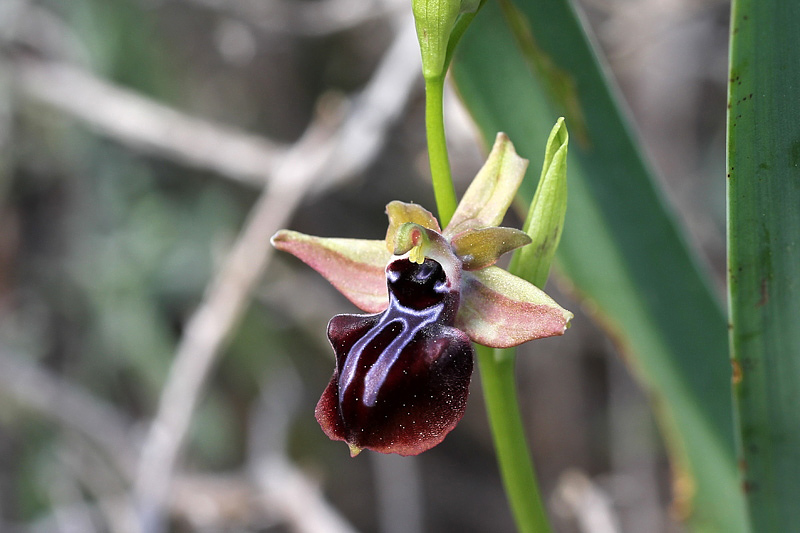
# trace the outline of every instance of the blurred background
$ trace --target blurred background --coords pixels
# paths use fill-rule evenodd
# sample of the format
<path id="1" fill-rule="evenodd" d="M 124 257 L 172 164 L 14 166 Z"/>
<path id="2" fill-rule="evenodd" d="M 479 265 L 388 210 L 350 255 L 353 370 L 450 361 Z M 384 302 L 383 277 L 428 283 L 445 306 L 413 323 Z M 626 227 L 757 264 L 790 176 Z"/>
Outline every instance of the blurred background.
<path id="1" fill-rule="evenodd" d="M 351 460 L 344 444 L 327 440 L 315 422 L 312 410 L 334 367 L 324 328 L 331 315 L 356 310 L 318 275 L 291 257 L 273 253 L 267 239 L 282 226 L 317 235 L 381 239 L 386 229 L 384 205 L 395 198 L 435 207 L 428 177 L 419 57 L 407 0 L 0 0 L 0 532 L 149 532 L 160 525 L 175 532 L 513 532 L 496 465 L 476 373 L 465 419 L 440 446 L 414 459 L 365 453 Z M 522 346 L 518 364 L 519 392 L 535 462 L 554 524 L 559 532 L 680 532 L 680 479 L 674 484 L 651 408 L 614 344 L 555 272 L 548 291 L 577 316 L 566 336 Z M 691 243 L 700 251 L 722 295 L 724 266 L 724 137 L 728 4 L 725 0 L 582 0 L 581 6 Z M 451 89 L 446 111 L 456 185 L 461 193 L 484 159 L 478 136 Z"/>

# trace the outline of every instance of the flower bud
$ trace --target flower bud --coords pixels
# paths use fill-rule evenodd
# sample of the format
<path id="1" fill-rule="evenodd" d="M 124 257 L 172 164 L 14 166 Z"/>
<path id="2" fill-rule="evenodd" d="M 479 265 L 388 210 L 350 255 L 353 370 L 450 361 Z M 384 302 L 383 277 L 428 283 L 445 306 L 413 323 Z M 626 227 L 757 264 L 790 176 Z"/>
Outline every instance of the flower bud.
<path id="1" fill-rule="evenodd" d="M 461 11 L 461 0 L 412 0 L 412 6 L 421 53 L 423 74 L 425 78 L 434 78 L 443 74 L 448 44 L 452 30 Z"/>

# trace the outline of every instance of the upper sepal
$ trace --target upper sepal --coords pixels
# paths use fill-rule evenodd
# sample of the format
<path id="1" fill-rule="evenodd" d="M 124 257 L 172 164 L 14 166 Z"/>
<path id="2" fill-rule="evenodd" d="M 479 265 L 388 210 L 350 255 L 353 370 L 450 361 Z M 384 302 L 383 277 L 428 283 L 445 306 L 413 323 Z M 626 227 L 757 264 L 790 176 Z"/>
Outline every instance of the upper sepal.
<path id="1" fill-rule="evenodd" d="M 528 160 L 518 156 L 509 138 L 502 132 L 497 134 L 495 142 L 487 160 L 465 193 L 444 233 L 446 237 L 451 238 L 468 229 L 498 226 L 512 202 L 524 176 L 528 165 Z"/>
<path id="2" fill-rule="evenodd" d="M 295 231 L 281 230 L 271 238 L 271 243 L 278 249 L 293 254 L 318 272 L 359 308 L 367 312 L 377 312 L 386 308 L 389 302 L 386 284 L 385 268 L 392 255 L 387 251 L 384 241 L 355 239 L 323 238 L 306 235 Z"/>
<path id="3" fill-rule="evenodd" d="M 544 292 L 532 284 L 497 267 L 491 267 L 474 272 L 463 272 L 461 302 L 455 325 L 467 333 L 473 341 L 494 348 L 506 348 L 516 346 L 530 340 L 563 334 L 573 316 L 570 312 L 562 308 Z"/>

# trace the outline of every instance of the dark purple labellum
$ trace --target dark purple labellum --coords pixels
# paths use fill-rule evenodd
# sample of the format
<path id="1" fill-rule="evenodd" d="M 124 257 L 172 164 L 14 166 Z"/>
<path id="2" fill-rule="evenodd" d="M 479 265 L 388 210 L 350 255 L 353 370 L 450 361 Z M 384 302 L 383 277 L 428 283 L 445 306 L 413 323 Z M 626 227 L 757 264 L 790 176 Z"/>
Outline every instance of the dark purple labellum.
<path id="1" fill-rule="evenodd" d="M 468 336 L 453 325 L 458 308 L 459 289 L 451 287 L 440 264 L 428 258 L 420 265 L 405 259 L 398 259 L 387 266 L 387 281 L 390 298 L 389 308 L 377 315 L 337 315 L 329 323 L 328 336 L 336 354 L 337 363 L 332 379 L 316 407 L 316 418 L 329 438 L 346 441 L 353 450 L 365 448 L 385 453 L 415 455 L 438 444 L 463 416 L 473 365 L 473 350 Z"/>

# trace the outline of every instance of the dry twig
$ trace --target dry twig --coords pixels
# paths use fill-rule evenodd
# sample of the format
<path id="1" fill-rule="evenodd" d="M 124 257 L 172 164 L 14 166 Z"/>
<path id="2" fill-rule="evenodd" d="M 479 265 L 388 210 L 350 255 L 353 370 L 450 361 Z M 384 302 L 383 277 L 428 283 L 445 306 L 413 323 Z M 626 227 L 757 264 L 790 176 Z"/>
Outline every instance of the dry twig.
<path id="1" fill-rule="evenodd" d="M 237 18 L 260 29 L 270 33 L 289 34 L 297 36 L 316 37 L 346 30 L 367 22 L 384 18 L 397 13 L 408 6 L 405 0 L 327 0 L 316 2 L 298 2 L 290 0 L 274 0 L 267 2 L 256 0 L 184 0 L 216 10 Z"/>
<path id="2" fill-rule="evenodd" d="M 105 462 L 97 460 L 92 451 L 99 449 L 112 458 L 124 481 L 131 481 L 133 475 L 131 437 L 135 432 L 122 412 L 67 380 L 44 369 L 39 365 L 7 350 L 0 350 L 0 394 L 12 400 L 21 407 L 33 410 L 94 443 L 94 447 L 66 446 L 59 458 L 84 488 L 95 495 L 96 505 L 81 501 L 56 506 L 52 515 L 22 527 L 20 531 L 61 531 L 62 524 L 79 524 L 89 512 L 98 522 L 105 518 L 111 531 L 141 531 L 137 524 L 130 519 L 128 501 L 122 495 L 122 484 L 104 468 Z M 344 523 L 333 508 L 324 500 L 316 486 L 290 462 L 282 460 L 279 470 L 268 470 L 286 480 L 292 495 L 281 494 L 281 490 L 264 490 L 252 477 L 239 474 L 222 474 L 211 476 L 177 474 L 167 502 L 172 513 L 192 523 L 211 529 L 235 523 L 245 525 L 268 521 L 283 521 L 299 531 L 351 531 L 348 525 L 338 529 L 308 529 L 309 517 L 296 512 L 296 505 L 290 501 L 303 501 L 315 516 L 336 517 L 332 524 Z M 2 531 L 11 530 L 16 526 L 0 523 Z"/>
<path id="3" fill-rule="evenodd" d="M 135 487 L 138 503 L 144 506 L 149 531 L 157 530 L 169 497 L 170 483 L 199 394 L 218 353 L 239 319 L 270 256 L 269 236 L 286 223 L 314 181 L 318 192 L 363 169 L 374 158 L 383 143 L 387 129 L 398 117 L 420 73 L 414 31 L 409 19 L 404 25 L 366 89 L 352 101 L 348 116 L 335 137 L 327 126 L 313 126 L 300 142 L 287 151 L 262 138 L 196 118 L 116 86 L 65 64 L 30 59 L 14 61 L 14 79 L 17 88 L 24 94 L 49 105 L 126 144 L 220 174 L 251 185 L 266 186 L 240 236 L 206 293 L 203 303 L 188 322 L 141 455 Z M 288 484 L 302 491 L 303 479 L 289 464 L 280 465 Z M 126 449 L 103 441 L 104 448 Z M 70 418 L 67 423 L 81 425 L 79 421 Z M 330 515 L 321 504 L 321 515 Z M 326 2 L 326 9 L 340 3 Z M 94 436 L 102 441 L 102 432 Z"/>
<path id="4" fill-rule="evenodd" d="M 302 382 L 290 366 L 275 371 L 262 388 L 261 397 L 252 410 L 249 423 L 248 474 L 273 513 L 284 521 L 293 524 L 297 533 L 354 533 L 354 529 L 332 508 L 324 503 L 319 494 L 319 488 L 298 472 L 286 458 L 285 448 L 290 424 L 300 407 L 302 394 Z"/>
<path id="5" fill-rule="evenodd" d="M 22 93 L 51 106 L 81 121 L 100 132 L 131 146 L 199 168 L 211 170 L 231 179 L 253 186 L 262 187 L 283 158 L 285 148 L 260 137 L 197 118 L 102 80 L 86 72 L 66 64 L 29 59 L 16 61 L 14 72 L 14 79 Z"/>
<path id="6" fill-rule="evenodd" d="M 581 533 L 618 533 L 620 529 L 617 518 L 614 512 L 610 498 L 590 479 L 582 472 L 575 470 L 566 471 L 561 477 L 556 492 L 557 503 L 562 505 L 567 514 L 573 516 L 577 522 Z"/>
<path id="7" fill-rule="evenodd" d="M 110 458 L 123 475 L 130 476 L 134 469 L 135 454 L 131 444 L 130 424 L 125 416 L 111 405 L 29 360 L 5 349 L 0 349 L 0 395 L 5 395 L 23 407 L 34 410 L 85 437 Z"/>

